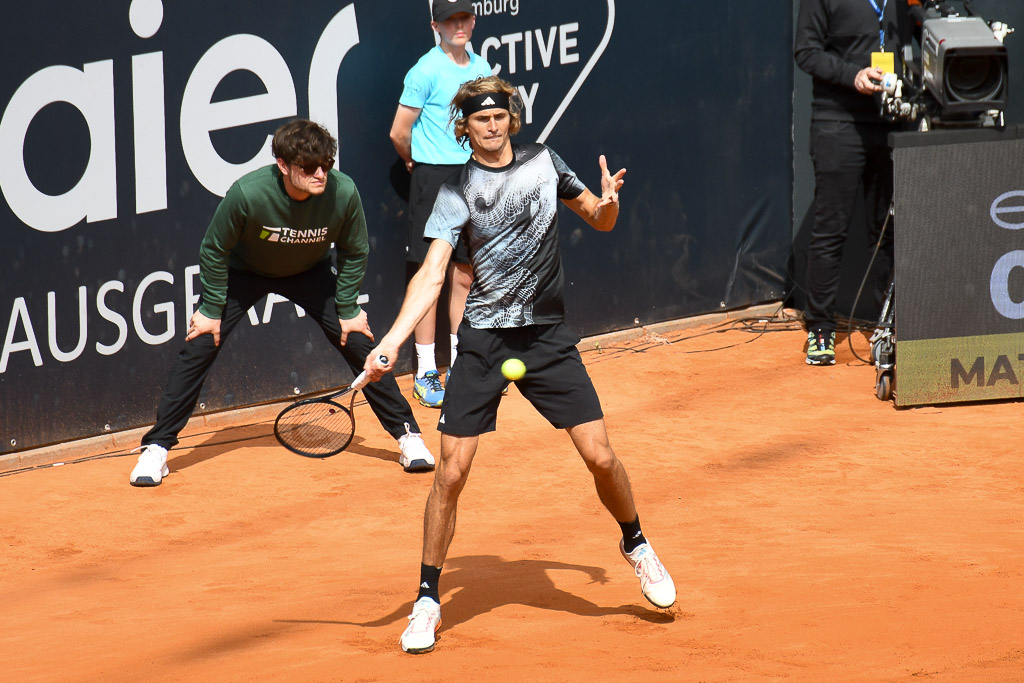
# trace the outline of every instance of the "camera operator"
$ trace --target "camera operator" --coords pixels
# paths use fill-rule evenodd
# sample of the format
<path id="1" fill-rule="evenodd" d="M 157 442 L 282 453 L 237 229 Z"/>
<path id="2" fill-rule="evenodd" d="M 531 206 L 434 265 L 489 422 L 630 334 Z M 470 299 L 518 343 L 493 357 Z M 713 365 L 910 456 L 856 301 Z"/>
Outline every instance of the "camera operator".
<path id="1" fill-rule="evenodd" d="M 873 250 L 879 238 L 892 198 L 892 163 L 887 138 L 893 126 L 882 119 L 878 96 L 882 75 L 892 67 L 874 66 L 897 54 L 910 37 L 909 5 L 920 5 L 919 0 L 801 0 L 796 30 L 794 54 L 798 67 L 813 77 L 813 94 L 810 148 L 815 174 L 815 218 L 808 251 L 807 300 L 804 318 L 808 334 L 807 365 L 833 365 L 835 361 L 835 303 L 839 285 L 841 258 L 859 193 L 865 202 L 868 237 Z M 892 270 L 893 244 L 891 229 L 886 231 L 873 268 L 871 283 L 877 305 L 882 303 Z"/>

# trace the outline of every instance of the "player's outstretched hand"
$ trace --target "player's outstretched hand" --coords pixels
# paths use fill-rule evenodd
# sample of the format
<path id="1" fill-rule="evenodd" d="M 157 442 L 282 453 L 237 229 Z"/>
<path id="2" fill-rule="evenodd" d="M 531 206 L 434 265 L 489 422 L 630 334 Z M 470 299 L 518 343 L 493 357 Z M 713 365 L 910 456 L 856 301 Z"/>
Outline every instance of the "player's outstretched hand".
<path id="1" fill-rule="evenodd" d="M 211 319 L 201 313 L 198 310 L 192 315 L 186 337 L 186 342 L 189 342 L 198 337 L 205 334 L 212 334 L 215 346 L 219 346 L 221 323 L 220 319 Z"/>
<path id="2" fill-rule="evenodd" d="M 341 346 L 346 346 L 348 335 L 354 332 L 359 332 L 365 335 L 373 342 L 374 338 L 370 329 L 367 316 L 365 311 L 361 311 L 358 315 L 348 320 L 339 319 L 341 330 L 340 342 Z"/>
<path id="3" fill-rule="evenodd" d="M 627 169 L 621 169 L 613 175 L 609 172 L 605 155 L 599 155 L 599 164 L 601 171 L 601 179 L 602 195 L 601 200 L 597 206 L 599 208 L 606 205 L 618 203 L 618 193 L 624 182 L 622 179 Z"/>

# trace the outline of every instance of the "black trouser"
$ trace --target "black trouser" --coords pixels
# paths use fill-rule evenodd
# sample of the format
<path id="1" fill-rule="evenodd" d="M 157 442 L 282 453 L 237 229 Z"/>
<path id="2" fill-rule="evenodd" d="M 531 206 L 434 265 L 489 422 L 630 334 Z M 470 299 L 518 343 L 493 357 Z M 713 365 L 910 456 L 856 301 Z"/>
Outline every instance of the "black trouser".
<path id="1" fill-rule="evenodd" d="M 887 140 L 890 128 L 881 124 L 865 124 L 837 121 L 811 121 L 811 152 L 815 173 L 815 220 L 808 249 L 807 282 L 807 302 L 804 318 L 808 330 L 835 331 L 835 303 L 838 290 L 842 253 L 858 197 L 858 188 L 864 200 L 869 246 L 874 250 L 890 204 L 893 192 L 893 175 L 891 155 Z M 891 277 L 893 258 L 893 230 L 891 224 L 886 231 L 867 285 L 878 307 L 882 303 Z"/>
<path id="2" fill-rule="evenodd" d="M 336 279 L 327 261 L 308 271 L 286 278 L 269 278 L 235 270 L 229 270 L 226 304 L 221 319 L 221 346 L 249 309 L 270 293 L 281 295 L 304 309 L 320 326 L 330 343 L 339 350 L 354 374 L 361 372 L 366 358 L 374 346 L 370 339 L 361 333 L 349 334 L 345 347 L 340 345 L 341 330 L 334 299 Z M 215 346 L 212 334 L 206 334 L 187 342 L 179 353 L 158 407 L 156 424 L 142 439 L 143 446 L 152 443 L 169 449 L 178 443 L 177 435 L 185 427 L 198 401 L 202 386 L 221 347 Z M 410 406 L 403 396 L 392 374 L 388 373 L 378 382 L 367 385 L 363 390 L 369 405 L 387 432 L 397 439 L 405 433 L 405 423 L 409 424 L 411 431 L 420 432 Z"/>

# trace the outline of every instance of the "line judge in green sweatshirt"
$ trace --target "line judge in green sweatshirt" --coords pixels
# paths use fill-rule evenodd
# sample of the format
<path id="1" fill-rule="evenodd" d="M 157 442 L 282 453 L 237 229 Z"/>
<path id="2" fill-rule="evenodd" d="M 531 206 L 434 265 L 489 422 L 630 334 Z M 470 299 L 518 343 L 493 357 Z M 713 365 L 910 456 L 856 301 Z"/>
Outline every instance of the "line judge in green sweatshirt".
<path id="1" fill-rule="evenodd" d="M 333 168 L 338 143 L 324 127 L 307 120 L 294 120 L 277 129 L 271 147 L 277 162 L 247 174 L 233 184 L 218 207 L 200 247 L 200 278 L 203 288 L 200 306 L 191 318 L 184 348 L 180 351 L 158 407 L 156 425 L 142 438 L 141 453 L 129 479 L 132 486 L 157 486 L 168 475 L 167 452 L 178 443 L 177 436 L 193 413 L 203 384 L 222 344 L 250 308 L 271 292 L 297 303 L 315 320 L 355 374 L 360 372 L 374 340 L 365 314 L 356 302 L 366 268 L 369 250 L 365 218 L 358 192 L 351 178 Z M 365 387 L 366 400 L 384 428 L 398 440 L 401 464 L 406 471 L 432 470 L 435 462 L 421 437 L 411 408 L 393 379 Z M 336 268 L 332 266 L 330 247 L 335 244 Z"/>

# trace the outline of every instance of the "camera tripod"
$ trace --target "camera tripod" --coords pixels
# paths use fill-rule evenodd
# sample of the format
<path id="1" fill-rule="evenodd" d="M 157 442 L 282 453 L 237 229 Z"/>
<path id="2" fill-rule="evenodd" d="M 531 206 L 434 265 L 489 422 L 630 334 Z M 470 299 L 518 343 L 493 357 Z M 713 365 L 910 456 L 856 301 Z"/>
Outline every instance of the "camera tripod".
<path id="1" fill-rule="evenodd" d="M 895 389 L 895 344 L 896 340 L 894 298 L 895 294 L 894 279 L 891 278 L 875 329 L 870 339 L 870 363 L 876 367 L 876 375 L 875 392 L 878 399 L 885 401 L 893 398 Z M 852 311 L 856 311 L 858 303 L 868 281 L 879 252 L 886 231 L 894 221 L 895 211 L 895 196 L 890 202 L 888 210 L 866 270 L 854 300 Z M 853 348 L 851 340 L 851 352 Z"/>
<path id="2" fill-rule="evenodd" d="M 895 331 L 894 280 L 889 285 L 886 297 L 882 307 L 877 325 L 870 339 L 870 353 L 872 362 L 876 369 L 875 393 L 878 399 L 884 401 L 891 400 L 895 394 L 896 333 Z"/>

